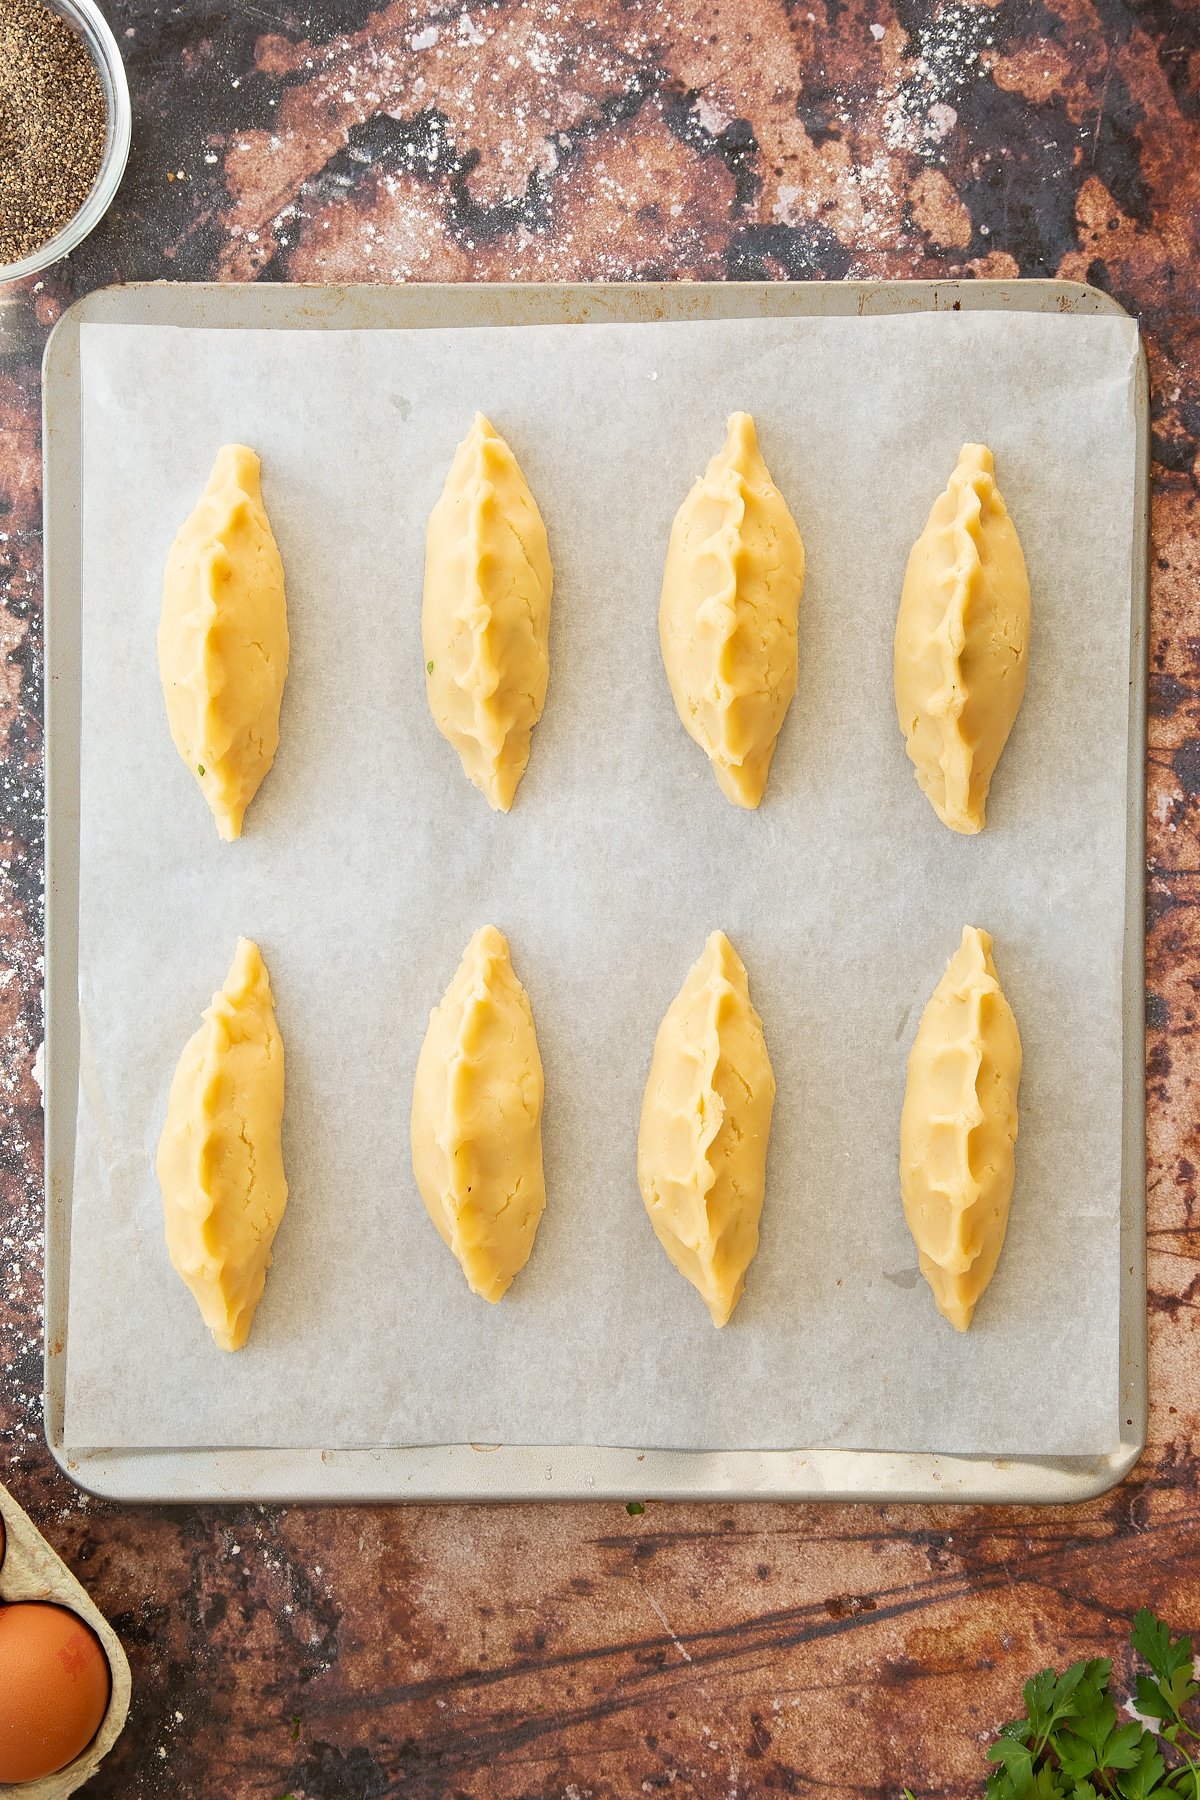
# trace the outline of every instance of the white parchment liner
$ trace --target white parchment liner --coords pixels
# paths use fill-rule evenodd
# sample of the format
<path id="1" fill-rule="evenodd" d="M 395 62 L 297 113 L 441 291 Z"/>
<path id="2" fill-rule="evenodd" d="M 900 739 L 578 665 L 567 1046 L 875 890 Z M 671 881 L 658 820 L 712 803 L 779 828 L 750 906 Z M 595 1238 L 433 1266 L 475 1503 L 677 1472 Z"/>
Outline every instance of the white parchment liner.
<path id="1" fill-rule="evenodd" d="M 84 592 L 80 966 L 82 1058 L 70 1280 L 66 1437 L 70 1446 L 325 1445 L 475 1441 L 678 1447 L 833 1447 L 1025 1454 L 1102 1454 L 1117 1441 L 1122 932 L 1136 332 L 1126 320 L 975 313 L 887 318 L 338 333 L 83 326 Z M 676 719 L 659 659 L 655 612 L 670 517 L 739 406 L 749 410 L 808 547 L 798 685 L 760 812 L 735 811 Z M 905 557 L 966 439 L 989 442 L 1030 566 L 1035 616 L 1027 696 L 976 840 L 946 832 L 916 788 L 892 711 L 890 642 Z M 425 519 L 476 406 L 510 439 L 542 508 L 556 565 L 549 699 L 513 813 L 493 816 L 430 721 L 425 702 L 419 621 Z M 727 929 L 746 962 L 779 1083 L 760 1251 L 735 1319 L 721 1333 L 658 1249 L 635 1187 L 640 1095 L 660 1017 L 713 927 Z M 288 1209 L 248 1349 L 217 1352 L 166 1256 L 153 1160 L 172 1071 L 242 932 L 263 945 L 286 1045 Z M 475 927 L 490 920 L 505 930 L 533 1006 L 546 1073 L 547 1208 L 532 1260 L 499 1308 L 473 1298 L 419 1203 L 407 1153 L 412 1075 L 425 1024 Z M 166 547 L 229 439 L 255 446 L 287 574 L 292 653 L 279 756 L 236 845 L 223 844 L 168 739 L 154 638 Z M 1006 1252 L 966 1338 L 943 1323 L 917 1270 L 896 1187 L 898 1115 L 914 1025 L 967 921 L 986 927 L 1025 1042 L 1017 1186 Z"/>

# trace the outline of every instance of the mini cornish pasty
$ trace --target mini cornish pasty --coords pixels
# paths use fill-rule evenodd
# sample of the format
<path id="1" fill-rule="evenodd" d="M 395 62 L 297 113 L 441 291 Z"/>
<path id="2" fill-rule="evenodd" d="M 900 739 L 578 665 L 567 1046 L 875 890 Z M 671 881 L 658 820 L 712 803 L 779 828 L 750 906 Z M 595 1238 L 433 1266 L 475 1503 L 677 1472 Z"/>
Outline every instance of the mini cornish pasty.
<path id="1" fill-rule="evenodd" d="M 899 722 L 919 785 L 943 823 L 959 833 L 974 834 L 983 829 L 989 785 L 1021 704 L 1026 681 L 1031 602 L 1025 562 L 1016 529 L 995 483 L 992 452 L 983 445 L 965 444 L 945 492 L 938 499 L 908 561 L 894 639 L 894 691 Z"/>
<path id="2" fill-rule="evenodd" d="M 184 1048 L 170 1091 L 166 1119 L 157 1152 L 157 1173 L 163 1198 L 166 1241 L 173 1265 L 191 1291 L 218 1347 L 234 1352 L 245 1344 L 264 1288 L 273 1242 L 288 1200 L 281 1145 L 285 1064 L 267 971 L 256 943 L 240 938 L 227 978 L 203 1016 L 203 1023 Z"/>
<path id="3" fill-rule="evenodd" d="M 796 687 L 798 614 L 806 561 L 800 533 L 761 456 L 751 415 L 739 411 L 730 417 L 726 441 L 675 515 L 666 559 L 659 614 L 661 651 L 680 722 L 709 757 L 722 792 L 739 807 L 756 808 L 762 799 L 778 735 Z"/>
<path id="4" fill-rule="evenodd" d="M 513 969 L 507 940 L 496 928 L 487 925 L 475 934 L 441 1003 L 432 1014 L 417 1065 L 411 1113 L 411 1152 L 416 1183 L 432 1221 L 460 1264 L 472 1292 L 498 1302 L 529 1257 L 545 1203 L 541 1132 L 544 1078 L 529 998 Z"/>
<path id="5" fill-rule="evenodd" d="M 900 1131 L 900 1187 L 906 1217 L 918 1250 L 920 1268 L 944 1317 L 961 1332 L 969 1328 L 978 1300 L 994 1274 L 1003 1245 L 1014 1183 L 1018 1092 L 1023 1054 L 1014 1015 L 1001 989 L 987 932 L 966 926 L 959 946 L 923 1013 L 910 1056 Z"/>
<path id="6" fill-rule="evenodd" d="M 201 499 L 173 542 L 167 559 L 158 641 L 160 671 L 170 732 L 181 758 L 202 789 L 223 840 L 240 837 L 245 812 L 272 765 L 278 748 L 280 707 L 288 670 L 289 644 L 283 566 L 262 499 L 259 457 L 241 445 L 222 448 Z"/>
<path id="7" fill-rule="evenodd" d="M 775 1086 L 760 1019 L 750 999 L 747 972 L 727 936 L 714 931 L 664 1017 L 658 1033 L 643 1102 L 638 1142 L 638 1178 L 643 1200 L 657 1236 L 672 1263 L 700 1293 L 716 1326 L 725 1325 L 742 1295 L 746 1271 L 757 1250 Z"/>
<path id="8" fill-rule="evenodd" d="M 510 446 L 478 412 L 467 437 L 459 446 L 427 530 L 422 627 L 428 702 L 437 727 L 458 752 L 465 772 L 495 810 L 508 812 L 528 762 L 532 732 L 544 708 L 548 681 L 548 640 L 553 574 L 544 523 Z"/>

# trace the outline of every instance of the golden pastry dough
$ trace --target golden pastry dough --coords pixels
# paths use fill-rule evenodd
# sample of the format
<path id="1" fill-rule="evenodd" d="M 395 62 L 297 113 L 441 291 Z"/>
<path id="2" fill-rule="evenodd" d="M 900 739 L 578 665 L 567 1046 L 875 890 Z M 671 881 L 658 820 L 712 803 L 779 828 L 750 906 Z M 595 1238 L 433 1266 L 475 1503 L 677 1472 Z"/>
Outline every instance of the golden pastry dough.
<path id="1" fill-rule="evenodd" d="M 1020 706 L 1026 681 L 1031 602 L 1027 572 L 1016 529 L 996 486 L 992 453 L 983 445 L 967 444 L 909 557 L 894 638 L 894 689 L 899 722 L 920 786 L 944 825 L 968 835 L 983 829 L 989 785 Z"/>
<path id="2" fill-rule="evenodd" d="M 460 1264 L 473 1293 L 498 1302 L 529 1257 L 545 1203 L 541 1132 L 544 1079 L 529 999 L 512 967 L 507 940 L 489 925 L 476 932 L 439 1007 L 432 1014 L 417 1065 L 411 1113 L 411 1149 L 415 1180 L 431 1219 Z"/>
<path id="3" fill-rule="evenodd" d="M 548 682 L 548 639 L 553 573 L 543 520 L 512 450 L 479 412 L 459 447 L 427 529 L 422 628 L 428 702 L 438 729 L 458 751 L 466 774 L 495 810 L 507 812 L 529 761 L 531 733 L 543 710 Z"/>
<path id="4" fill-rule="evenodd" d="M 750 1000 L 746 970 L 727 936 L 714 931 L 665 1016 L 658 1032 L 643 1102 L 638 1142 L 638 1177 L 643 1200 L 657 1236 L 672 1264 L 699 1290 L 717 1327 L 725 1325 L 743 1293 L 745 1273 L 757 1250 L 775 1084 L 760 1019 Z"/>
<path id="5" fill-rule="evenodd" d="M 218 1347 L 234 1352 L 246 1343 L 271 1259 L 271 1248 L 289 1196 L 282 1160 L 281 1128 L 284 1105 L 284 1051 L 275 1016 L 267 971 L 257 945 L 240 938 L 227 978 L 203 1016 L 204 1022 L 185 1047 L 170 1089 L 166 1120 L 157 1152 L 157 1173 L 163 1198 L 166 1241 L 173 1265 L 191 1291 Z"/>
<path id="6" fill-rule="evenodd" d="M 800 533 L 761 456 L 752 417 L 739 411 L 730 417 L 726 441 L 681 505 L 673 522 L 658 613 L 662 654 L 677 712 L 686 730 L 709 757 L 722 792 L 737 805 L 754 809 L 762 799 L 778 735 L 796 687 L 798 614 L 806 562 Z"/>
<path id="7" fill-rule="evenodd" d="M 987 932 L 966 926 L 959 948 L 925 1008 L 910 1056 L 900 1132 L 900 1186 L 906 1217 L 918 1250 L 920 1267 L 944 1316 L 959 1331 L 967 1330 L 979 1299 L 995 1271 L 1004 1240 L 1014 1182 L 1017 1100 L 1023 1054 L 1015 1018 L 1000 986 Z"/>
<path id="8" fill-rule="evenodd" d="M 170 731 L 177 750 L 204 793 L 222 839 L 233 840 L 241 834 L 244 813 L 272 765 L 278 747 L 280 706 L 288 670 L 289 646 L 283 566 L 262 499 L 259 458 L 244 446 L 228 445 L 219 452 L 204 494 L 173 542 L 167 561 L 158 642 L 160 671 Z"/>

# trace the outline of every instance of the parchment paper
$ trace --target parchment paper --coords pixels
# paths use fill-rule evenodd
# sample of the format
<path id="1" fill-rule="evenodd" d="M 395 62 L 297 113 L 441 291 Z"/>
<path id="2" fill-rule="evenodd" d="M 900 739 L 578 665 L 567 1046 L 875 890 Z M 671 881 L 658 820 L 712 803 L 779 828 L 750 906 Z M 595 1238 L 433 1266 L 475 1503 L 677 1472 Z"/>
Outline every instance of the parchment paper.
<path id="1" fill-rule="evenodd" d="M 464 1441 L 657 1447 L 860 1447 L 1008 1454 L 1101 1454 L 1117 1441 L 1122 935 L 1136 328 L 1122 319 L 975 314 L 891 318 L 344 333 L 278 333 L 88 325 L 82 329 L 85 452 L 80 985 L 82 1053 L 70 1291 L 66 1440 L 76 1446 L 349 1445 Z M 759 813 L 733 809 L 676 719 L 658 653 L 656 607 L 670 518 L 738 407 L 748 408 L 808 547 L 798 686 Z M 965 439 L 990 443 L 1031 571 L 1034 623 L 1027 698 L 995 782 L 982 838 L 952 836 L 918 793 L 893 713 L 890 642 L 905 558 Z M 509 437 L 545 514 L 555 566 L 549 700 L 513 812 L 493 816 L 428 717 L 419 630 L 425 519 L 477 406 Z M 292 1194 L 248 1349 L 216 1351 L 165 1252 L 153 1157 L 177 1056 L 226 970 L 239 932 L 263 945 L 288 1055 L 285 1156 Z M 658 1022 L 713 927 L 727 929 L 747 964 L 778 1081 L 761 1246 L 735 1319 L 720 1333 L 656 1244 L 635 1184 L 640 1098 Z M 545 1067 L 547 1207 L 531 1262 L 498 1308 L 473 1298 L 419 1203 L 407 1151 L 412 1075 L 426 1023 L 476 926 L 500 925 L 531 998 Z M 228 439 L 256 446 L 287 576 L 292 655 L 278 759 L 235 846 L 222 843 L 167 734 L 154 647 L 165 551 Z M 1025 1045 L 1017 1182 L 1006 1253 L 966 1338 L 943 1323 L 919 1274 L 897 1193 L 897 1121 L 915 1024 L 967 921 L 987 927 Z"/>

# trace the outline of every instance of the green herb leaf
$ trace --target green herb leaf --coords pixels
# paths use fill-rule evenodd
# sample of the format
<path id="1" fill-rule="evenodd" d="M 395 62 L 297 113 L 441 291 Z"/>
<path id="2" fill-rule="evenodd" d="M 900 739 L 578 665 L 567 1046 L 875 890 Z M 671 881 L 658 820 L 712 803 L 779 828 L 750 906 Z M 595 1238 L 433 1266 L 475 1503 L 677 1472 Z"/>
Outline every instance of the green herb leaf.
<path id="1" fill-rule="evenodd" d="M 1131 1642 L 1153 1673 L 1136 1677 L 1136 1718 L 1122 1721 L 1111 1689 L 1112 1663 L 1103 1657 L 1076 1663 L 1060 1676 L 1052 1669 L 1041 1670 L 1023 1688 L 1026 1716 L 1002 1725 L 987 1754 L 992 1767 L 986 1778 L 986 1800 L 1200 1800 L 1200 1766 L 1183 1747 L 1184 1741 L 1200 1742 L 1200 1732 L 1183 1717 L 1184 1710 L 1200 1693 L 1194 1669 L 1192 1638 L 1176 1637 L 1146 1608 L 1135 1617 Z"/>
<path id="2" fill-rule="evenodd" d="M 197 764 L 197 773 L 202 777 L 204 776 L 206 772 L 204 764 Z M 286 1796 L 284 1800 L 288 1800 Z"/>
<path id="3" fill-rule="evenodd" d="M 1160 1721 L 1174 1729 L 1178 1715 L 1173 1699 L 1166 1694 L 1158 1682 L 1144 1675 L 1139 1675 L 1136 1680 L 1135 1691 L 1135 1703 L 1137 1710 L 1143 1717 Z"/>
<path id="4" fill-rule="evenodd" d="M 1166 1773 L 1165 1764 L 1150 1733 L 1146 1732 L 1143 1736 L 1136 1764 L 1120 1775 L 1117 1788 L 1125 1800 L 1150 1800 L 1156 1791 L 1162 1793 L 1161 1785 Z"/>
<path id="5" fill-rule="evenodd" d="M 1092 1747 L 1087 1740 L 1064 1730 L 1055 1740 L 1054 1748 L 1064 1772 L 1077 1783 L 1099 1770 L 1103 1766 Z"/>
<path id="6" fill-rule="evenodd" d="M 1025 1685 L 1023 1691 L 1029 1736 L 1046 1739 L 1056 1718 L 1065 1715 L 1057 1711 L 1055 1702 L 1058 1690 L 1058 1679 L 1052 1669 L 1044 1669 Z M 1064 1696 L 1068 1696 L 1081 1677 L 1084 1665 L 1076 1664 L 1062 1679 Z M 1012 1725 L 1018 1729 L 1023 1722 L 1014 1721 Z"/>
<path id="7" fill-rule="evenodd" d="M 434 670 L 434 661 L 431 660 L 427 662 L 427 673 L 432 674 Z"/>
<path id="8" fill-rule="evenodd" d="M 1110 1771 L 1129 1771 L 1137 1765 L 1141 1756 L 1143 1741 L 1147 1739 L 1153 1744 L 1154 1738 L 1136 1721 L 1131 1721 L 1112 1732 L 1102 1750 L 1103 1767 Z"/>
<path id="9" fill-rule="evenodd" d="M 1050 1668 L 1042 1671 L 1023 1689 L 1028 1718 L 1028 1734 L 1022 1741 L 1035 1740 L 1037 1753 L 1041 1751 L 1055 1729 L 1061 1724 L 1079 1718 L 1098 1701 L 1110 1668 L 1109 1664 L 1098 1665 L 1083 1661 L 1073 1664 L 1060 1678 Z"/>
<path id="10" fill-rule="evenodd" d="M 1191 1669 L 1194 1653 L 1191 1639 L 1185 1635 L 1173 1640 L 1169 1629 L 1149 1608 L 1143 1608 L 1135 1615 L 1131 1635 L 1132 1646 L 1161 1680 L 1169 1680 L 1182 1669 Z"/>
<path id="11" fill-rule="evenodd" d="M 626 1504 L 627 1514 L 632 1517 L 640 1516 L 644 1514 L 645 1510 L 644 1502 L 636 1501 L 631 1501 Z"/>
<path id="12" fill-rule="evenodd" d="M 1135 1617 L 1131 1639 L 1134 1648 L 1150 1666 L 1158 1681 L 1139 1676 L 1136 1690 L 1138 1711 L 1145 1716 L 1177 1724 L 1181 1721 L 1182 1710 L 1199 1692 L 1193 1671 L 1194 1653 L 1192 1639 L 1186 1635 L 1173 1640 L 1167 1627 L 1148 1609 L 1141 1609 Z"/>
<path id="13" fill-rule="evenodd" d="M 1024 1800 L 1031 1790 L 1033 1777 L 1034 1755 L 1028 1746 L 1020 1743 L 1011 1737 L 1000 1736 L 987 1752 L 989 1760 L 1003 1765 L 1005 1780 L 998 1785 L 998 1792 L 1006 1800 L 1010 1794 L 1013 1800 Z"/>
<path id="14" fill-rule="evenodd" d="M 1135 1721 L 1118 1727 L 1115 1705 L 1106 1692 L 1081 1711 L 1071 1730 L 1056 1737 L 1055 1745 L 1062 1767 L 1077 1780 L 1096 1771 L 1130 1770 L 1137 1761 L 1144 1729 Z"/>
<path id="15" fill-rule="evenodd" d="M 293 1715 L 291 1721 L 291 1736 L 293 1741 L 297 1740 L 300 1736 L 301 1720 L 301 1715 Z"/>

